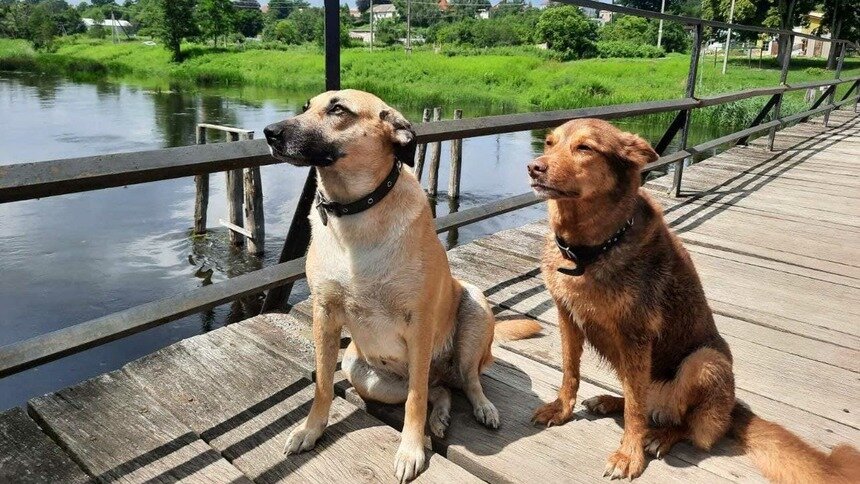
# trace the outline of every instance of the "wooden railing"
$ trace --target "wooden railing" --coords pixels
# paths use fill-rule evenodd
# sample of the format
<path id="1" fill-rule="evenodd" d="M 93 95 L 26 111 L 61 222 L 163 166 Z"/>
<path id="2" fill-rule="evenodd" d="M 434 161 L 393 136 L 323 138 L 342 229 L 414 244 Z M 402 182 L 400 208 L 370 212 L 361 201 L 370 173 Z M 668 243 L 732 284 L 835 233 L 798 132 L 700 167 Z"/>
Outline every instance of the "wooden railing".
<path id="1" fill-rule="evenodd" d="M 561 0 L 565 3 L 628 14 L 679 22 L 693 26 L 693 47 L 685 97 L 680 99 L 524 114 L 516 114 L 416 124 L 417 142 L 426 143 L 554 127 L 572 119 L 595 118 L 610 120 L 650 114 L 677 113 L 655 148 L 662 157 L 645 167 L 646 172 L 675 164 L 675 192 L 680 189 L 685 159 L 732 141 L 744 143 L 754 134 L 770 131 L 770 144 L 777 129 L 815 115 L 824 114 L 850 103 L 858 103 L 860 77 L 840 78 L 847 47 L 857 45 L 843 40 L 832 41 L 841 49 L 835 79 L 793 84 L 786 84 L 790 52 L 782 58 L 780 85 L 696 98 L 695 85 L 703 26 L 779 34 L 790 47 L 792 36 L 830 40 L 790 31 L 717 22 L 645 11 L 585 0 Z M 5 346 L 0 347 L 0 378 L 68 355 L 203 311 L 247 295 L 268 291 L 263 311 L 284 307 L 293 282 L 304 277 L 304 255 L 311 237 L 307 220 L 316 187 L 316 180 L 312 170 L 308 175 L 278 264 L 222 282 L 145 304 Z M 10 202 L 275 164 L 263 139 L 104 155 L 0 166 L 0 203 Z M 694 146 L 686 145 L 693 110 L 759 96 L 771 96 L 749 128 Z M 448 215 L 436 219 L 437 232 L 443 232 L 538 203 L 538 199 L 530 192 Z M 338 0 L 326 0 L 326 89 L 340 89 Z M 782 97 L 786 92 L 827 86 L 809 110 L 788 116 L 779 116 Z M 679 132 L 681 136 L 679 150 L 663 157 L 663 152 Z M 850 87 L 838 102 L 834 98 L 836 86 L 850 83 Z M 770 112 L 772 120 L 764 121 Z"/>

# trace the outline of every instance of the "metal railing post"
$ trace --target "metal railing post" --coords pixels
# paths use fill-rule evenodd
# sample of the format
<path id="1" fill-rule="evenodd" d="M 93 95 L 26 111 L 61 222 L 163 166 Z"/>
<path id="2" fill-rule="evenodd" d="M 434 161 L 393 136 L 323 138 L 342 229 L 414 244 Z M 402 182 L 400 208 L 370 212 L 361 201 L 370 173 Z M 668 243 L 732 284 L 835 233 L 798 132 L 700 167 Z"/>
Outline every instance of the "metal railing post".
<path id="1" fill-rule="evenodd" d="M 279 259 L 279 264 L 304 256 L 310 243 L 311 235 L 310 223 L 308 219 L 316 193 L 317 183 L 315 170 L 311 167 L 307 177 L 300 197 Z M 338 0 L 324 0 L 325 74 L 327 90 L 339 90 L 341 85 L 340 78 L 340 6 Z M 267 294 L 261 312 L 269 312 L 282 309 L 285 305 L 292 291 L 293 282 L 281 286 L 272 288 Z"/>
<path id="2" fill-rule="evenodd" d="M 685 94 L 685 98 L 692 98 L 695 93 L 695 86 L 697 78 L 703 27 L 699 22 L 694 27 L 690 66 L 688 72 L 688 76 Z M 671 190 L 676 198 L 680 195 L 683 172 L 686 158 L 678 161 L 675 166 L 673 186 Z M 679 150 L 686 150 L 691 123 L 692 113 L 692 109 L 687 109 L 685 114 L 684 125 L 681 132 L 679 143 Z"/>
<path id="3" fill-rule="evenodd" d="M 780 84 L 784 86 L 786 83 L 790 61 L 791 51 L 793 44 L 793 36 L 781 34 L 780 37 L 780 41 L 783 54 L 784 52 L 781 65 Z M 779 120 L 781 113 L 781 105 L 784 94 L 780 92 L 773 110 L 773 120 Z M 777 127 L 772 127 L 769 133 L 767 148 L 772 152 L 774 143 Z"/>
<path id="4" fill-rule="evenodd" d="M 846 44 L 844 42 L 840 44 L 840 48 L 835 77 L 837 80 L 841 80 L 841 73 L 843 66 L 846 48 Z M 832 87 L 830 95 L 828 96 L 827 103 L 829 105 L 833 108 L 833 105 L 836 88 L 836 83 L 830 87 Z M 827 110 L 824 115 L 824 126 L 828 127 L 829 120 L 832 110 Z"/>

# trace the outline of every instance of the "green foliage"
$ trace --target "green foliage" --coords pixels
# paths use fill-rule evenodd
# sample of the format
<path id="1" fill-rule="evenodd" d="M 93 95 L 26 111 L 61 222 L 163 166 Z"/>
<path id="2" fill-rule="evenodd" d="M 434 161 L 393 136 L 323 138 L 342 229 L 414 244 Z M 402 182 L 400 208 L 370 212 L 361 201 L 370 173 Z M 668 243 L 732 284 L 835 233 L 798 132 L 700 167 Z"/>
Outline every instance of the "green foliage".
<path id="1" fill-rule="evenodd" d="M 489 10 L 491 6 L 490 0 L 449 0 L 449 9 L 446 13 L 453 18 L 458 19 L 468 18 L 472 19 L 475 18 L 478 12 L 484 10 Z"/>
<path id="2" fill-rule="evenodd" d="M 599 37 L 601 41 L 623 42 L 637 45 L 656 46 L 659 25 L 659 21 L 632 16 L 616 16 L 611 22 L 602 27 L 599 31 Z M 691 40 L 681 25 L 673 22 L 664 22 L 662 45 L 663 49 L 668 52 L 684 52 L 689 50 Z"/>
<path id="3" fill-rule="evenodd" d="M 211 39 L 216 46 L 219 38 L 225 38 L 227 34 L 233 31 L 236 14 L 231 0 L 197 0 L 197 4 L 195 9 L 194 14 L 202 38 Z"/>
<path id="4" fill-rule="evenodd" d="M 294 11 L 309 7 L 309 3 L 304 0 L 274 0 L 269 3 L 268 19 L 266 20 L 274 23 L 279 20 L 288 18 Z"/>
<path id="5" fill-rule="evenodd" d="M 401 19 L 406 19 L 408 10 L 407 5 L 411 11 L 412 24 L 413 28 L 418 27 L 428 27 L 439 22 L 442 18 L 442 13 L 439 9 L 437 4 L 432 1 L 413 2 L 406 0 L 394 0 L 393 3 L 397 9 L 398 15 Z"/>
<path id="6" fill-rule="evenodd" d="M 400 39 L 405 37 L 406 33 L 405 24 L 398 22 L 393 19 L 382 19 L 374 23 L 374 43 L 382 45 L 393 45 L 398 43 Z"/>
<path id="7" fill-rule="evenodd" d="M 31 0 L 24 2 L 5 0 L 0 3 L 0 36 L 30 40 L 37 49 L 53 49 L 55 37 L 74 34 L 83 31 L 83 26 L 79 13 L 64 0 Z"/>
<path id="8" fill-rule="evenodd" d="M 566 60 L 583 58 L 591 56 L 595 51 L 595 42 L 597 38 L 597 25 L 587 18 L 578 7 L 565 5 L 546 8 L 537 22 L 537 37 L 547 44 L 549 48 L 559 53 Z"/>
<path id="9" fill-rule="evenodd" d="M 664 57 L 666 54 L 664 50 L 653 45 L 636 43 L 616 40 L 600 41 L 596 42 L 597 56 L 603 58 L 653 58 Z"/>
<path id="10" fill-rule="evenodd" d="M 236 12 L 235 22 L 234 22 L 236 30 L 244 36 L 253 38 L 260 34 L 264 27 L 264 17 L 262 12 L 257 9 L 238 9 Z"/>
<path id="11" fill-rule="evenodd" d="M 295 10 L 289 15 L 289 20 L 292 20 L 296 25 L 299 35 L 303 42 L 315 42 L 319 44 L 323 44 L 324 34 L 324 11 L 320 8 L 309 7 Z"/>
<path id="12" fill-rule="evenodd" d="M 174 61 L 181 61 L 181 44 L 184 39 L 196 36 L 198 31 L 193 16 L 195 0 L 157 0 L 159 8 L 159 15 L 153 28 L 155 32 L 171 53 Z"/>
<path id="13" fill-rule="evenodd" d="M 427 41 L 445 44 L 451 44 L 460 46 L 487 47 L 515 46 L 535 43 L 534 35 L 540 14 L 539 9 L 527 9 L 516 15 L 508 15 L 494 16 L 486 20 L 479 20 L 470 18 L 448 23 L 440 23 L 427 30 Z"/>
<path id="14" fill-rule="evenodd" d="M 287 44 L 298 44 L 302 43 L 302 39 L 295 22 L 292 20 L 282 20 L 276 23 L 269 37 L 264 34 L 264 40 L 281 42 Z"/>

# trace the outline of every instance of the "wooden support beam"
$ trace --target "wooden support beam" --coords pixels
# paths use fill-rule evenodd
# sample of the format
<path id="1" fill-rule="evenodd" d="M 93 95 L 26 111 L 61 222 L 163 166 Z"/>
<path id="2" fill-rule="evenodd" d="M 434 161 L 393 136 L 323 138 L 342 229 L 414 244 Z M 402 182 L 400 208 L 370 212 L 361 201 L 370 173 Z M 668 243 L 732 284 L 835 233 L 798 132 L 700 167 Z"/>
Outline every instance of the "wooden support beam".
<path id="1" fill-rule="evenodd" d="M 417 155 L 415 163 L 414 171 L 416 178 L 420 181 L 422 177 L 423 168 L 426 156 L 427 146 L 426 142 L 418 145 Z M 429 108 L 424 108 L 422 116 L 422 123 L 426 123 L 430 121 L 430 114 L 431 112 Z"/>
<path id="2" fill-rule="evenodd" d="M 229 222 L 234 225 L 242 227 L 243 222 L 243 198 L 244 200 L 242 180 L 243 178 L 242 169 L 226 171 L 226 186 L 227 208 Z M 233 230 L 229 233 L 230 244 L 237 247 L 244 245 L 244 240 L 237 231 Z M 227 132 L 226 136 L 228 141 L 239 141 L 239 133 L 231 132 Z"/>
<path id="3" fill-rule="evenodd" d="M 441 142 L 436 142 L 431 145 L 431 156 L 428 168 L 428 184 L 427 191 L 429 195 L 434 197 L 437 195 L 438 187 L 438 174 L 441 156 Z M 441 120 L 441 107 L 437 107 L 433 109 L 433 122 Z"/>
<path id="4" fill-rule="evenodd" d="M 451 141 L 451 166 L 449 178 L 448 194 L 450 198 L 455 199 L 459 198 L 462 166 L 462 139 L 456 139 Z M 462 118 L 462 110 L 457 108 L 454 112 L 454 119 L 457 120 Z"/>
<path id="5" fill-rule="evenodd" d="M 206 231 L 206 224 L 209 196 L 209 173 L 195 175 L 195 203 L 194 224 L 193 235 L 203 235 Z M 196 131 L 196 141 L 198 145 L 206 144 L 206 128 L 202 125 L 198 125 Z"/>

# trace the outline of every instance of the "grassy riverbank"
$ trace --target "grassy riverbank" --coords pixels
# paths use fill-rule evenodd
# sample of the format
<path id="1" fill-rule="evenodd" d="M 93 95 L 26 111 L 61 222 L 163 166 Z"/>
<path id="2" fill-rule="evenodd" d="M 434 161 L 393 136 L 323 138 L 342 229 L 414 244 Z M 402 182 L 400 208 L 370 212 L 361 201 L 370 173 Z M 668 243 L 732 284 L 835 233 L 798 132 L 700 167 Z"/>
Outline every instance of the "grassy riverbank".
<path id="1" fill-rule="evenodd" d="M 458 105 L 481 106 L 496 112 L 560 109 L 676 98 L 683 96 L 689 61 L 689 56 L 676 54 L 658 59 L 593 59 L 569 62 L 550 61 L 540 51 L 530 48 L 512 48 L 435 53 L 431 50 L 417 50 L 410 55 L 399 49 L 369 51 L 362 48 L 352 48 L 342 52 L 342 82 L 344 86 L 371 91 L 400 106 Z M 186 59 L 182 64 L 171 63 L 167 52 L 159 46 L 148 46 L 139 41 L 116 44 L 85 39 L 62 43 L 54 53 L 35 52 L 24 42 L 0 39 L 0 70 L 16 70 L 65 75 L 84 80 L 110 79 L 142 83 L 152 87 L 165 89 L 174 84 L 186 86 L 258 86 L 307 93 L 323 90 L 323 58 L 321 48 L 312 45 L 298 46 L 283 50 L 248 48 L 215 49 L 197 45 L 185 45 Z M 772 59 L 764 59 L 763 68 L 759 70 L 757 58 L 749 68 L 747 59 L 732 59 L 729 73 L 724 76 L 711 56 L 703 60 L 697 93 L 701 95 L 778 84 L 779 73 Z M 715 123 L 750 119 L 764 102 L 763 98 L 703 110 L 701 121 Z M 832 78 L 834 73 L 823 70 L 822 60 L 797 60 L 792 63 L 789 82 Z M 846 61 L 846 75 L 860 75 L 860 58 Z M 788 109 L 802 109 L 802 95 L 788 98 Z"/>

